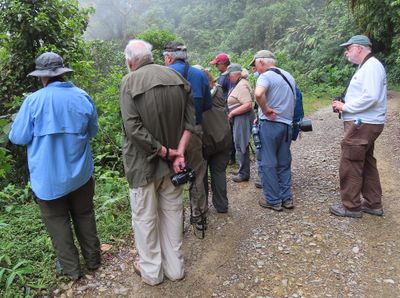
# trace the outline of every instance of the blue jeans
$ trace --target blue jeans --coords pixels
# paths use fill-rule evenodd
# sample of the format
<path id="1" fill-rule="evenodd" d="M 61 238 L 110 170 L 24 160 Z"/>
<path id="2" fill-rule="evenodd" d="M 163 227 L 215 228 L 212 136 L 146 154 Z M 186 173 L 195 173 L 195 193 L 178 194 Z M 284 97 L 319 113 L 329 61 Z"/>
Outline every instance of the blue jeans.
<path id="1" fill-rule="evenodd" d="M 257 149 L 257 157 L 258 171 L 263 188 L 264 196 L 269 204 L 279 204 L 291 199 L 292 194 L 291 193 L 291 155 L 290 148 L 292 136 L 292 128 L 288 125 L 283 123 L 270 121 L 260 121 L 260 139 L 262 145 L 260 149 Z"/>

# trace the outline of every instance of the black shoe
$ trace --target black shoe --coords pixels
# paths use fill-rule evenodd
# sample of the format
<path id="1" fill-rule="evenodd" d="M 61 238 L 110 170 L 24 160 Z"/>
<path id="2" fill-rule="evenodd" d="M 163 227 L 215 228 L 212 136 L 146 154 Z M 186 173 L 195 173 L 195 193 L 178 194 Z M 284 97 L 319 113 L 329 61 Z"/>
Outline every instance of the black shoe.
<path id="1" fill-rule="evenodd" d="M 249 178 L 246 178 L 239 175 L 238 175 L 234 177 L 233 176 L 232 181 L 237 183 L 249 181 Z"/>
<path id="2" fill-rule="evenodd" d="M 191 221 L 191 224 L 193 224 L 197 230 L 202 231 L 208 230 L 207 229 L 207 218 L 205 217 L 192 217 L 190 221 Z"/>
<path id="3" fill-rule="evenodd" d="M 367 213 L 371 215 L 379 216 L 383 216 L 384 214 L 384 212 L 382 208 L 374 209 L 366 207 L 367 206 L 362 206 L 361 209 L 362 212 Z"/>
<path id="4" fill-rule="evenodd" d="M 227 213 L 228 211 L 228 209 L 224 209 L 226 210 L 217 210 L 217 213 Z"/>
<path id="5" fill-rule="evenodd" d="M 276 204 L 269 204 L 264 198 L 260 198 L 258 202 L 261 207 L 271 209 L 278 212 L 283 211 L 282 205 L 280 203 Z"/>
<path id="6" fill-rule="evenodd" d="M 195 226 L 197 230 L 201 231 L 205 230 L 203 231 L 207 230 L 207 224 L 204 224 L 200 222 L 199 223 L 195 223 Z"/>
<path id="7" fill-rule="evenodd" d="M 95 271 L 99 269 L 101 265 L 100 263 L 95 265 L 90 265 L 86 264 L 87 269 L 90 271 Z"/>
<path id="8" fill-rule="evenodd" d="M 79 280 L 82 276 L 82 274 L 81 272 L 73 273 L 68 273 L 64 272 L 64 271 L 58 259 L 57 258 L 55 266 L 56 272 L 57 274 L 61 274 L 65 276 L 71 280 L 71 281 L 75 281 Z"/>
<path id="9" fill-rule="evenodd" d="M 261 189 L 262 189 L 262 185 L 261 182 L 257 181 L 254 183 L 254 184 L 256 188 Z"/>

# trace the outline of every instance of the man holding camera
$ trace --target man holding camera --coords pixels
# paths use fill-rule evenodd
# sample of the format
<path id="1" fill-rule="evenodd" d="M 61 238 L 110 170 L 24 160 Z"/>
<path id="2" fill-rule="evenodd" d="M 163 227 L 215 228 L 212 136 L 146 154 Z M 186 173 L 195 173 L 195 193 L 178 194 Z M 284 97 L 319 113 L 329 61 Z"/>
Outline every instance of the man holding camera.
<path id="1" fill-rule="evenodd" d="M 255 94 L 258 105 L 260 125 L 259 134 L 261 142 L 261 148 L 257 149 L 258 169 L 265 197 L 260 199 L 258 203 L 261 207 L 271 209 L 275 211 L 282 211 L 283 208 L 290 209 L 294 208 L 291 190 L 291 154 L 290 147 L 292 139 L 292 125 L 295 103 L 295 81 L 291 74 L 284 70 L 276 67 L 276 62 L 274 54 L 267 50 L 261 50 L 255 54 L 250 66 L 255 66 L 256 71 L 261 74 L 257 80 Z"/>
<path id="2" fill-rule="evenodd" d="M 194 128 L 194 110 L 190 85 L 181 76 L 171 69 L 153 63 L 152 46 L 143 40 L 131 40 L 125 48 L 126 62 L 129 72 L 123 79 L 120 90 L 120 103 L 124 133 L 124 144 L 123 149 L 125 173 L 129 183 L 130 201 L 132 212 L 132 220 L 135 231 L 135 239 L 138 256 L 134 263 L 135 272 L 141 276 L 143 281 L 150 285 L 156 285 L 162 282 L 165 276 L 171 280 L 181 280 L 184 276 L 184 262 L 181 250 L 183 232 L 182 227 L 183 204 L 182 199 L 182 186 L 174 186 L 171 181 L 171 175 L 185 170 L 185 161 L 184 154 Z"/>
<path id="3" fill-rule="evenodd" d="M 191 66 L 187 61 L 187 48 L 181 42 L 171 41 L 165 45 L 163 54 L 165 65 L 180 73 L 184 78 L 190 82 L 192 89 L 192 94 L 194 102 L 196 123 L 195 132 L 192 136 L 188 146 L 186 158 L 188 164 L 195 170 L 196 177 L 190 190 L 191 214 L 191 221 L 198 230 L 204 231 L 207 225 L 206 218 L 207 218 L 208 206 L 206 190 L 204 183 L 204 179 L 207 169 L 207 163 L 203 155 L 202 128 L 203 112 L 212 108 L 212 99 L 207 76 L 201 70 Z"/>
<path id="4" fill-rule="evenodd" d="M 345 135 L 341 143 L 342 148 L 339 171 L 341 198 L 342 202 L 330 207 L 330 213 L 337 216 L 360 218 L 363 212 L 378 216 L 383 216 L 382 201 L 381 202 L 382 192 L 376 161 L 373 155 L 375 141 L 383 131 L 387 104 L 387 88 L 386 73 L 382 64 L 371 53 L 371 42 L 367 36 L 357 35 L 350 38 L 347 42 L 340 45 L 345 48 L 345 55 L 349 62 L 359 65 L 349 84 L 343 101 L 335 100 L 332 104 L 333 110 L 342 114 Z"/>

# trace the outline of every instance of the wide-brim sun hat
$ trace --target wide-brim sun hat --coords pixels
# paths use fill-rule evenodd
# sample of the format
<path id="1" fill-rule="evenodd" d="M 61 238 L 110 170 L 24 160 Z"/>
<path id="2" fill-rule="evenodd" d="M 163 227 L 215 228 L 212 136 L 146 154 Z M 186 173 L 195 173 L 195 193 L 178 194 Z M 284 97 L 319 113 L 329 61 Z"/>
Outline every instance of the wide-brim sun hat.
<path id="1" fill-rule="evenodd" d="M 73 70 L 64 66 L 62 57 L 55 53 L 51 52 L 47 52 L 42 54 L 37 58 L 35 62 L 36 66 L 36 69 L 28 74 L 28 76 L 45 77 L 56 77 L 65 74 L 73 72 Z"/>

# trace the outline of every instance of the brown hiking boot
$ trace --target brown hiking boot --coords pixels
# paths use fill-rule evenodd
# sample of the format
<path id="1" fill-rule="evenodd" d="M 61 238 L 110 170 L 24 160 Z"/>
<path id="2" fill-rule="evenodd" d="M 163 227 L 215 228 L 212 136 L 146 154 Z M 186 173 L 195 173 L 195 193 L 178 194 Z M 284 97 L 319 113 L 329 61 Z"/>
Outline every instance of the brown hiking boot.
<path id="1" fill-rule="evenodd" d="M 261 207 L 271 209 L 278 212 L 283 211 L 282 205 L 280 203 L 278 204 L 269 204 L 266 199 L 262 198 L 261 197 L 258 201 L 258 203 Z"/>

